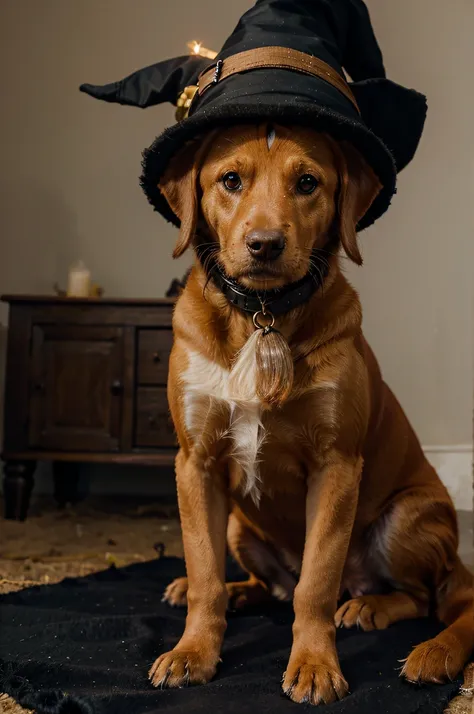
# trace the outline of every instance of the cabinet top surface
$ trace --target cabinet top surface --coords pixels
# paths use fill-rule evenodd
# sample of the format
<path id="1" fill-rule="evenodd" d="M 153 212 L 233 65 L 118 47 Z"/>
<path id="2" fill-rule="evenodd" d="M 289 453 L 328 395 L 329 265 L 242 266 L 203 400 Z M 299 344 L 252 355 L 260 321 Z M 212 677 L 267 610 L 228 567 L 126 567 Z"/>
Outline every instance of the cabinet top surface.
<path id="1" fill-rule="evenodd" d="M 15 295 L 7 294 L 0 297 L 1 301 L 11 304 L 19 303 L 42 304 L 77 305 L 104 306 L 108 305 L 121 306 L 155 306 L 172 307 L 177 299 L 173 298 L 126 298 L 112 297 L 86 298 L 64 297 L 53 295 L 29 295 L 21 294 Z"/>

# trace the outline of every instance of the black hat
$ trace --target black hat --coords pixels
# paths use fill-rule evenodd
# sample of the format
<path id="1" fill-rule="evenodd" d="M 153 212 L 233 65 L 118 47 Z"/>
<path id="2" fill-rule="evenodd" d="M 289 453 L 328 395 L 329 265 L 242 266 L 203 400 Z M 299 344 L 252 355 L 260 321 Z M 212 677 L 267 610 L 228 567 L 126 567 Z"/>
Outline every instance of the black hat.
<path id="1" fill-rule="evenodd" d="M 368 11 L 362 0 L 259 0 L 243 17 L 213 62 L 198 56 L 185 56 L 165 61 L 138 71 L 121 81 L 103 86 L 82 85 L 80 89 L 94 97 L 117 103 L 146 107 L 166 102 L 191 104 L 188 116 L 163 132 L 144 153 L 142 186 L 151 204 L 169 220 L 178 225 L 179 220 L 158 188 L 158 183 L 173 156 L 185 143 L 218 126 L 261 120 L 304 125 L 331 134 L 335 139 L 350 141 L 367 160 L 382 184 L 382 189 L 358 225 L 359 230 L 371 224 L 386 211 L 395 192 L 396 174 L 412 159 L 420 139 L 426 114 L 426 98 L 421 94 L 386 79 L 382 56 L 372 28 Z M 353 81 L 346 83 L 344 69 Z"/>

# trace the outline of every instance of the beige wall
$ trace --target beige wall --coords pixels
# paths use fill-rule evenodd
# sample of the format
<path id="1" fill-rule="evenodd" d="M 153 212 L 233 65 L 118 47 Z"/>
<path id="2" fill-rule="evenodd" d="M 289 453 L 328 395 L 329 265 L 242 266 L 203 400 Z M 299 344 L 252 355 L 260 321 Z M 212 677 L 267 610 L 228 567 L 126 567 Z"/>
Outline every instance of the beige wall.
<path id="1" fill-rule="evenodd" d="M 472 68 L 474 61 L 474 4 L 469 0 L 452 0 L 448 3 L 437 0 L 368 0 L 390 78 L 423 91 L 428 97 L 428 116 L 420 147 L 413 163 L 399 176 L 399 192 L 386 216 L 361 237 L 366 261 L 364 268 L 350 272 L 361 293 L 365 309 L 365 329 L 381 362 L 387 381 L 392 385 L 415 425 L 424 444 L 456 444 L 472 442 L 473 348 L 474 329 L 473 310 L 474 260 L 474 158 Z"/>
<path id="2" fill-rule="evenodd" d="M 173 264 L 170 255 L 175 233 L 147 204 L 138 185 L 141 151 L 174 117 L 169 105 L 144 111 L 96 102 L 76 91 L 81 81 L 107 83 L 160 58 L 182 53 L 188 40 L 196 38 L 217 49 L 250 1 L 245 0 L 223 3 L 219 0 L 40 0 L 3 0 L 1 4 L 0 55 L 1 86 L 0 287 L 1 292 L 49 292 L 55 280 L 64 285 L 68 266 L 75 258 L 83 258 L 110 295 L 161 296 L 173 276 L 184 273 L 188 260 Z M 391 77 L 427 92 L 431 111 L 417 159 L 400 177 L 399 194 L 387 216 L 362 236 L 366 267 L 348 271 L 361 292 L 365 309 L 365 328 L 387 376 L 426 444 L 455 444 L 471 442 L 472 378 L 473 353 L 472 282 L 474 243 L 472 234 L 474 97 L 472 87 L 474 8 L 471 0 L 371 0 L 370 6 Z M 0 321 L 7 320 L 3 309 Z"/>

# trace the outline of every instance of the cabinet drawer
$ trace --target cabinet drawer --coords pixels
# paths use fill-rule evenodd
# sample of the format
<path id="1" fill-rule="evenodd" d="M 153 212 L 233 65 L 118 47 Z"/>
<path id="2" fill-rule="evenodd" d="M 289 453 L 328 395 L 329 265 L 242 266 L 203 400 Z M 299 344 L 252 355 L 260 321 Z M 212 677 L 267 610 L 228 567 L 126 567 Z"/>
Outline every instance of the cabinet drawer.
<path id="1" fill-rule="evenodd" d="M 141 384 L 159 384 L 166 385 L 167 381 L 169 358 L 173 340 L 172 329 L 140 329 L 138 332 L 138 382 Z"/>
<path id="2" fill-rule="evenodd" d="M 135 447 L 175 447 L 177 443 L 167 401 L 166 387 L 140 387 L 137 391 L 136 410 Z"/>

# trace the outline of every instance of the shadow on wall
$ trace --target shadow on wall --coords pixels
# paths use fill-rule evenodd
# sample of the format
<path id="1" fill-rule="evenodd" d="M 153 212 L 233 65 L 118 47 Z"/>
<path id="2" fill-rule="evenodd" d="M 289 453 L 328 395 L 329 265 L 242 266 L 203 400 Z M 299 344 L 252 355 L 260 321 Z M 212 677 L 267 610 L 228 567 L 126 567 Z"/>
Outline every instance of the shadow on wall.
<path id="1" fill-rule="evenodd" d="M 1 208 L 0 221 L 0 230 L 2 237 L 2 259 L 0 263 L 0 282 L 2 292 L 52 293 L 54 283 L 58 276 L 63 276 L 65 284 L 68 269 L 71 262 L 79 257 L 81 252 L 81 243 L 77 228 L 77 215 L 69 206 L 62 195 L 44 183 L 40 183 L 27 176 L 13 175 L 0 183 Z M 0 314 L 0 322 L 6 323 L 7 317 L 6 306 L 2 306 Z"/>

